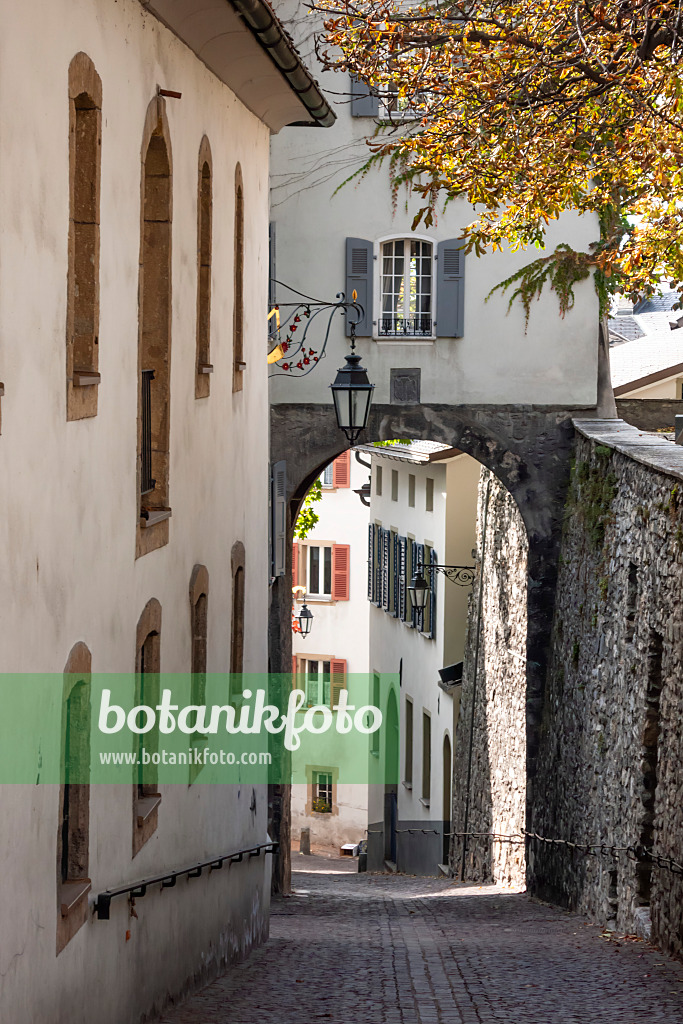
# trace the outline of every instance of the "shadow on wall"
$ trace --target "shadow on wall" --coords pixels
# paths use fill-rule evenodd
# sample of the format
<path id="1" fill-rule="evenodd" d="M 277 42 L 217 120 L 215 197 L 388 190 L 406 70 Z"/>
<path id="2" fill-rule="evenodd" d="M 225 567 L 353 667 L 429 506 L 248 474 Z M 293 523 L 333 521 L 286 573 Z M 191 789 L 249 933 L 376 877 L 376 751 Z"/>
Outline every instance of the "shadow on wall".
<path id="1" fill-rule="evenodd" d="M 514 499 L 493 473 L 482 468 L 478 500 L 477 553 L 478 572 L 470 598 L 460 714 L 458 720 L 454 755 L 453 832 L 481 833 L 485 835 L 455 838 L 451 847 L 451 869 L 456 876 L 473 881 L 494 881 L 515 885 L 524 885 L 526 867 L 523 841 L 509 843 L 493 841 L 488 835 L 520 835 L 525 825 L 526 791 L 526 651 L 527 629 L 527 533 Z"/>

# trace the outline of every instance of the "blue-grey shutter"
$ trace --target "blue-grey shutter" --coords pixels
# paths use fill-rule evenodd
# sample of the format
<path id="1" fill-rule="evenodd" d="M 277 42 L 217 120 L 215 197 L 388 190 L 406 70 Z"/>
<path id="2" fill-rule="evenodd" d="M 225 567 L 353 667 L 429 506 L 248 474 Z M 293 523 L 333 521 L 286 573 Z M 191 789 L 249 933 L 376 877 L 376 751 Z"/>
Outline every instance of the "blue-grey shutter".
<path id="1" fill-rule="evenodd" d="M 372 602 L 374 597 L 374 536 L 375 528 L 374 524 L 369 524 L 368 531 L 368 600 Z"/>
<path id="2" fill-rule="evenodd" d="M 381 569 L 381 556 L 382 530 L 381 526 L 375 526 L 375 551 L 374 566 L 375 570 L 374 579 L 374 602 L 377 606 L 381 606 L 381 588 L 382 584 Z"/>
<path id="3" fill-rule="evenodd" d="M 269 227 L 269 275 L 268 298 L 269 307 L 268 312 L 270 312 L 276 303 L 276 286 L 275 282 L 276 274 L 276 226 L 275 222 L 270 222 Z M 270 320 L 268 328 L 272 331 L 275 325 Z"/>
<path id="4" fill-rule="evenodd" d="M 436 323 L 436 337 L 462 337 L 464 333 L 465 263 L 464 241 L 456 239 L 439 242 L 437 252 Z"/>
<path id="5" fill-rule="evenodd" d="M 346 241 L 346 282 L 345 297 L 347 302 L 351 302 L 353 291 L 357 291 L 357 302 L 362 306 L 364 313 L 362 320 L 356 325 L 356 335 L 361 336 L 372 336 L 373 274 L 373 244 L 370 240 L 348 237 Z M 347 316 L 346 335 L 350 337 L 350 325 Z M 356 312 L 352 311 L 353 319 L 357 316 Z"/>
<path id="6" fill-rule="evenodd" d="M 437 597 L 437 581 L 438 573 L 432 570 L 431 575 L 430 602 L 430 628 L 429 635 L 431 639 L 436 639 L 437 632 L 436 627 Z M 438 564 L 438 560 L 436 552 L 432 548 L 430 559 L 432 567 Z"/>
<path id="7" fill-rule="evenodd" d="M 417 571 L 418 564 L 422 566 L 422 573 L 426 579 L 428 574 L 424 568 L 424 545 L 413 543 L 413 576 Z M 424 614 L 423 610 L 414 608 L 413 611 L 413 626 L 422 631 Z"/>
<path id="8" fill-rule="evenodd" d="M 272 577 L 283 576 L 285 572 L 286 546 L 286 462 L 282 460 L 274 463 L 272 468 L 271 527 L 272 549 Z"/>
<path id="9" fill-rule="evenodd" d="M 399 596 L 400 564 L 400 549 L 398 536 L 395 532 L 392 536 L 393 544 L 393 601 L 392 610 L 394 618 L 399 616 Z"/>
<path id="10" fill-rule="evenodd" d="M 390 552 L 390 532 L 387 528 L 383 530 L 383 541 L 382 545 L 383 551 L 382 576 L 382 606 L 385 610 L 389 610 L 389 574 Z"/>
<path id="11" fill-rule="evenodd" d="M 376 92 L 372 91 L 366 83 L 351 74 L 351 113 L 353 117 L 368 117 L 375 118 L 379 116 L 379 97 Z"/>
<path id="12" fill-rule="evenodd" d="M 399 617 L 402 621 L 406 621 L 406 568 L 407 542 L 405 537 L 399 537 L 398 542 L 399 549 L 398 586 L 399 604 L 398 602 Z"/>

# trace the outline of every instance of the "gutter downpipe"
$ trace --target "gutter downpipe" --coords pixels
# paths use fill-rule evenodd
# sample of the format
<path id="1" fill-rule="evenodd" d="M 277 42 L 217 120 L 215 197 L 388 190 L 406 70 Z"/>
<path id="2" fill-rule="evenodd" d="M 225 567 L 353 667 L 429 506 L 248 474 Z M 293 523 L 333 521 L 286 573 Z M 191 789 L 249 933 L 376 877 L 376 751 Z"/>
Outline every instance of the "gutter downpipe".
<path id="1" fill-rule="evenodd" d="M 463 843 L 460 876 L 461 881 L 465 881 L 465 869 L 467 849 L 467 834 L 469 822 L 469 816 L 474 727 L 475 715 L 481 629 L 483 597 L 483 580 L 485 560 L 487 531 L 487 523 L 491 485 L 491 477 L 488 479 L 483 521 L 481 558 L 479 578 L 479 589 L 477 606 L 477 626 L 473 677 L 472 700 L 472 707 L 470 721 L 468 761 L 465 808 L 463 830 Z"/>
<path id="2" fill-rule="evenodd" d="M 228 0 L 280 71 L 290 87 L 296 94 L 319 126 L 329 127 L 336 121 L 336 115 L 321 92 L 317 84 L 302 62 L 280 23 L 267 3 L 262 0 Z"/>

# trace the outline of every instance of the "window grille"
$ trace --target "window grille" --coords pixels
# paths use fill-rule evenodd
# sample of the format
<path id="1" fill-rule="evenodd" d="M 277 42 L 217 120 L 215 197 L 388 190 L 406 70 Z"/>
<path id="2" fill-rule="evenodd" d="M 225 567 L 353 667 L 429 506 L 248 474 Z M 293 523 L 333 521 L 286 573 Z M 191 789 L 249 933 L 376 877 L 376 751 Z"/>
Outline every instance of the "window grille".
<path id="1" fill-rule="evenodd" d="M 154 490 L 156 482 L 152 475 L 152 443 L 151 412 L 151 383 L 154 379 L 154 370 L 142 370 L 142 412 L 141 477 L 141 494 L 146 495 Z"/>

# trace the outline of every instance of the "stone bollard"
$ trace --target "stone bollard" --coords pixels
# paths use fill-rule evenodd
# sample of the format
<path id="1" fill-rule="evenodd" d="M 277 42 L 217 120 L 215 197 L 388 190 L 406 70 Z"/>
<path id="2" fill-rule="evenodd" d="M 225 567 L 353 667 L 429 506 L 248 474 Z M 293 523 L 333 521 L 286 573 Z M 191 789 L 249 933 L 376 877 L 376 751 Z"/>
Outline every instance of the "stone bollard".
<path id="1" fill-rule="evenodd" d="M 301 828 L 300 837 L 299 853 L 306 855 L 310 855 L 311 852 L 310 847 L 310 828 Z"/>

